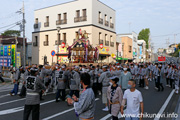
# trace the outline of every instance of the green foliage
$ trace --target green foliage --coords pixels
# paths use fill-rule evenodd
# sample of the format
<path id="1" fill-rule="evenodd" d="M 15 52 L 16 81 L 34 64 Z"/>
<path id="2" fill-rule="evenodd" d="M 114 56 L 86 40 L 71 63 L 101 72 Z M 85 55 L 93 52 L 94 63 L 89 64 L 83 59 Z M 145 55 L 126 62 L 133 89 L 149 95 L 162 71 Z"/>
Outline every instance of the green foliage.
<path id="1" fill-rule="evenodd" d="M 170 55 L 174 57 L 179 57 L 180 44 L 180 43 L 179 43 L 177 48 L 175 52 L 172 54 Z"/>
<path id="2" fill-rule="evenodd" d="M 147 29 L 142 29 L 139 34 L 138 39 L 139 40 L 145 40 L 146 44 L 146 46 L 147 50 L 149 46 L 149 42 L 150 30 L 149 28 L 145 28 Z"/>
<path id="3" fill-rule="evenodd" d="M 21 36 L 21 32 L 17 30 L 8 30 L 6 31 L 0 35 L 4 36 L 15 36 L 20 37 Z"/>

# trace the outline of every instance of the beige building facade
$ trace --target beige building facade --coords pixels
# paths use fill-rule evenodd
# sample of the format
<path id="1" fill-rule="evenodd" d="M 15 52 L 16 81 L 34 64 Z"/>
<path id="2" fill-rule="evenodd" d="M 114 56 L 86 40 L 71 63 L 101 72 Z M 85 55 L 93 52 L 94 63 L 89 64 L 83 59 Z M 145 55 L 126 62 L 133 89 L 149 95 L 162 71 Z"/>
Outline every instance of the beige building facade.
<path id="1" fill-rule="evenodd" d="M 127 58 L 129 60 L 133 60 L 133 52 L 132 45 L 133 47 L 133 42 L 131 38 L 127 36 L 123 37 L 121 37 L 122 50 L 123 52 L 122 56 L 123 58 Z"/>
<path id="2" fill-rule="evenodd" d="M 88 39 L 93 46 L 96 47 L 103 43 L 103 48 L 99 51 L 101 52 L 99 58 L 100 58 L 98 62 L 110 62 L 115 61 L 111 56 L 112 53 L 115 53 L 116 49 L 116 43 L 115 20 L 115 10 L 104 4 L 98 0 L 78 0 L 66 3 L 45 8 L 41 9 L 35 11 L 35 18 L 34 31 L 32 34 L 32 40 L 33 44 L 32 51 L 32 64 L 44 64 L 45 58 L 49 64 L 56 63 L 57 61 L 61 63 L 68 62 L 67 57 L 67 50 L 64 49 L 63 52 L 61 46 L 61 42 L 65 42 L 67 46 L 71 46 L 76 38 L 79 29 L 84 30 L 89 34 Z M 57 54 L 58 50 L 60 52 L 65 55 L 60 57 L 51 57 L 51 51 L 54 50 Z M 60 27 L 60 31 L 57 31 L 57 27 Z M 60 43 L 58 46 L 58 38 Z M 63 61 L 62 58 L 63 57 Z"/>

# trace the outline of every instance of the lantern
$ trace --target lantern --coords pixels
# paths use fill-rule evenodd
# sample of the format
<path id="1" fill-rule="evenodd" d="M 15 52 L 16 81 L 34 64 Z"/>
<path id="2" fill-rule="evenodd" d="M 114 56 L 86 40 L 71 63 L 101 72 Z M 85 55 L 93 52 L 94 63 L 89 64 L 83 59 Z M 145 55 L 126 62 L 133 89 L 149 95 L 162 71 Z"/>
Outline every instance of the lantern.
<path id="1" fill-rule="evenodd" d="M 103 48 L 103 44 L 100 44 L 100 48 L 102 49 Z"/>
<path id="2" fill-rule="evenodd" d="M 63 48 L 65 47 L 65 43 L 63 41 L 61 44 L 62 49 Z"/>

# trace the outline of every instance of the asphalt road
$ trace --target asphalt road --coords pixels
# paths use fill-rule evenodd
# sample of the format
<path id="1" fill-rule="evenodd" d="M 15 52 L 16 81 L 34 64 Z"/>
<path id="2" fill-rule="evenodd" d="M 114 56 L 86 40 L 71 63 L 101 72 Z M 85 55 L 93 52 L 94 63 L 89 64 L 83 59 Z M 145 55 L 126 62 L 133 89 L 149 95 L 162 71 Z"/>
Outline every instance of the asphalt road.
<path id="1" fill-rule="evenodd" d="M 14 86 L 9 83 L 5 84 L 4 86 L 0 84 L 0 120 L 22 120 L 23 116 L 23 112 L 24 108 L 25 98 L 21 98 L 18 96 L 11 96 L 8 94 L 12 88 Z M 74 110 L 72 106 L 67 106 L 67 103 L 62 101 L 58 103 L 55 102 L 55 95 L 54 93 L 50 93 L 46 96 L 44 96 L 45 101 L 41 101 L 40 114 L 40 118 L 46 120 L 78 120 L 78 119 L 75 114 Z M 146 90 L 142 88 L 136 88 L 142 92 L 144 103 L 144 112 L 151 113 L 158 113 L 168 97 L 172 91 L 172 89 L 166 86 L 163 92 L 157 92 L 154 88 L 154 81 L 150 82 L 150 89 Z M 98 96 L 96 100 L 95 120 L 109 120 L 111 119 L 109 113 L 101 110 L 105 107 L 104 106 L 101 101 L 101 96 Z M 167 111 L 173 112 L 175 111 L 177 102 L 178 102 L 179 95 L 173 95 L 173 96 L 167 107 L 164 112 L 169 112 Z M 164 118 L 163 118 L 160 120 L 169 120 Z M 153 120 L 153 118 L 149 118 L 151 119 L 145 119 L 148 120 Z"/>

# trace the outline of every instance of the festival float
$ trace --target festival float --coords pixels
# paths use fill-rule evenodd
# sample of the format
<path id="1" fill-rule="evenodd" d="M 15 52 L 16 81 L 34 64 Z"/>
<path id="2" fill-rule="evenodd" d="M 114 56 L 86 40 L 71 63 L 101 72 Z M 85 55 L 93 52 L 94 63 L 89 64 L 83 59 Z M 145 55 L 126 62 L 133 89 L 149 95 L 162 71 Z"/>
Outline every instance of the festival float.
<path id="1" fill-rule="evenodd" d="M 87 31 L 79 29 L 78 36 L 77 34 L 75 41 L 74 39 L 74 43 L 70 46 L 69 45 L 67 49 L 68 51 L 68 55 L 69 63 L 94 63 L 98 61 L 99 57 L 99 53 L 98 46 L 97 47 L 93 47 L 90 43 L 91 42 L 87 39 L 89 38 L 88 35 L 90 34 L 85 32 Z"/>

